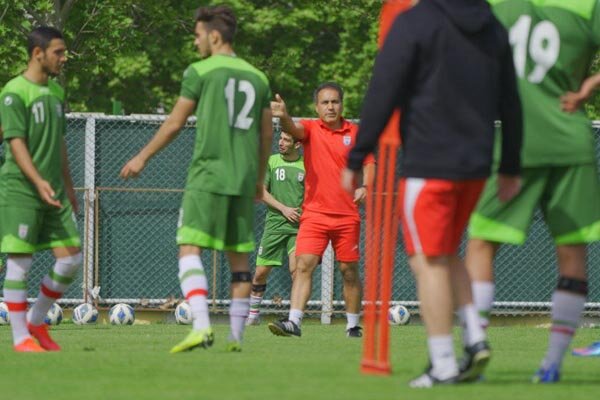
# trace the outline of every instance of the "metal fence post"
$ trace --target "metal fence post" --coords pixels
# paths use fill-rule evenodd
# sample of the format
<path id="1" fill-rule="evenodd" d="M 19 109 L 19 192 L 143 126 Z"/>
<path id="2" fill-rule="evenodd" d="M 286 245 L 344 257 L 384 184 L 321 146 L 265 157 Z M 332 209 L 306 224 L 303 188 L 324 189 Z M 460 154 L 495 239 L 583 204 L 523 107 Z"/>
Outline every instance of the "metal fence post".
<path id="1" fill-rule="evenodd" d="M 84 240 L 83 246 L 84 264 L 83 297 L 84 301 L 89 302 L 93 300 L 89 298 L 89 294 L 94 286 L 94 271 L 97 267 L 94 262 L 95 258 L 94 234 L 95 226 L 95 182 L 96 140 L 95 118 L 91 117 L 86 119 L 85 131 L 84 184 L 85 213 Z"/>
<path id="2" fill-rule="evenodd" d="M 330 324 L 333 311 L 333 303 L 334 263 L 335 265 L 334 257 L 334 253 L 330 242 L 322 258 L 321 273 L 321 301 L 322 305 L 321 322 L 323 324 Z"/>

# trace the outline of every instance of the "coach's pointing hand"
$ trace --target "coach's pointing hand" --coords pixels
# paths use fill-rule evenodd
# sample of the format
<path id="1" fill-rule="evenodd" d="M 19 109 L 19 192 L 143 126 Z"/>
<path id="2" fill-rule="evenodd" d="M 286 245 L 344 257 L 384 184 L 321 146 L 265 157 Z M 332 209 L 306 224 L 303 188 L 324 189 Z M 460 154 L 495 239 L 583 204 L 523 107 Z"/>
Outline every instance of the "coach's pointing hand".
<path id="1" fill-rule="evenodd" d="M 122 169 L 120 173 L 120 177 L 124 179 L 132 178 L 136 178 L 140 174 L 144 168 L 146 163 L 144 159 L 138 154 L 126 163 Z"/>
<path id="2" fill-rule="evenodd" d="M 285 103 L 279 94 L 275 94 L 275 101 L 271 101 L 270 105 L 273 117 L 277 117 L 281 118 L 287 116 L 287 111 Z"/>

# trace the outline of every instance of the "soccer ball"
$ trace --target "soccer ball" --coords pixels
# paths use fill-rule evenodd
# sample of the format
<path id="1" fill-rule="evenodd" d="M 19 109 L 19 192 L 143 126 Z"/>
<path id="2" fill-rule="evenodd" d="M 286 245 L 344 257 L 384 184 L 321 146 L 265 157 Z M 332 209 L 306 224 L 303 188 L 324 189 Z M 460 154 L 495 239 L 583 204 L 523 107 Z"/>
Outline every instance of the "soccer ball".
<path id="1" fill-rule="evenodd" d="M 53 303 L 44 319 L 44 323 L 48 325 L 59 325 L 61 322 L 63 318 L 63 311 L 61 307 L 57 304 Z"/>
<path id="2" fill-rule="evenodd" d="M 390 307 L 388 311 L 388 320 L 391 325 L 405 325 L 409 323 L 411 316 L 407 308 L 401 305 L 395 305 Z"/>
<path id="3" fill-rule="evenodd" d="M 93 324 L 97 322 L 98 316 L 98 312 L 94 306 L 88 303 L 84 303 L 79 305 L 74 309 L 72 317 L 73 322 L 78 325 Z"/>
<path id="4" fill-rule="evenodd" d="M 110 308 L 109 313 L 109 320 L 111 324 L 116 325 L 133 325 L 135 318 L 135 314 L 134 310 L 129 304 L 119 303 Z"/>
<path id="5" fill-rule="evenodd" d="M 192 317 L 191 308 L 189 304 L 185 302 L 182 302 L 176 307 L 175 312 L 175 318 L 177 323 L 180 324 L 188 325 L 192 323 L 193 319 Z"/>
<path id="6" fill-rule="evenodd" d="M 0 304 L 0 325 L 8 325 L 10 322 L 8 307 L 7 307 L 6 303 L 2 302 Z"/>

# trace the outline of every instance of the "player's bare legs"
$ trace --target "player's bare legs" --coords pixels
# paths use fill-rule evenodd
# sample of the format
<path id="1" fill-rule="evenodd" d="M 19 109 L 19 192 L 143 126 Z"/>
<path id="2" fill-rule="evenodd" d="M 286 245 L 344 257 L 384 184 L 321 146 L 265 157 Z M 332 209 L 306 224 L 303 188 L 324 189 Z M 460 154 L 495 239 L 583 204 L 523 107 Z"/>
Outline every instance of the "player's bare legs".
<path id="1" fill-rule="evenodd" d="M 63 247 L 53 248 L 53 253 L 56 261 L 52 269 L 43 279 L 38 296 L 29 313 L 28 329 L 31 335 L 36 338 L 43 348 L 50 351 L 59 351 L 60 347 L 50 336 L 48 332 L 48 326 L 44 323 L 44 319 L 52 304 L 56 302 L 68 288 L 74 278 L 82 263 L 82 256 L 80 247 L 75 246 L 71 247 Z"/>
<path id="2" fill-rule="evenodd" d="M 459 379 L 463 381 L 472 381 L 478 379 L 487 365 L 491 356 L 491 352 L 489 346 L 486 341 L 486 334 L 480 323 L 477 308 L 474 306 L 471 289 L 471 281 L 463 260 L 457 254 L 449 257 L 451 277 L 452 281 L 454 303 L 462 326 L 463 342 L 465 353 L 460 363 L 460 375 Z"/>
<path id="3" fill-rule="evenodd" d="M 427 257 L 421 253 L 409 257 L 409 263 L 416 279 L 421 314 L 425 325 L 428 337 L 428 344 L 431 367 L 429 374 L 439 380 L 456 379 L 459 371 L 453 348 L 452 331 L 454 304 L 453 297 L 452 278 L 450 270 L 450 260 L 447 256 L 435 257 Z"/>
<path id="4" fill-rule="evenodd" d="M 320 258 L 318 255 L 306 254 L 296 256 L 296 268 L 293 280 L 291 294 L 291 305 L 288 319 L 275 322 L 269 324 L 269 328 L 273 334 L 280 336 L 288 336 L 292 335 L 297 336 L 301 335 L 300 327 L 304 312 L 305 307 L 310 297 L 312 289 L 312 276 L 318 264 Z"/>
<path id="5" fill-rule="evenodd" d="M 361 337 L 362 335 L 359 325 L 362 292 L 358 263 L 354 262 L 340 262 L 339 266 L 343 279 L 343 295 L 346 307 L 347 323 L 346 330 L 348 337 Z"/>
<path id="6" fill-rule="evenodd" d="M 552 296 L 552 323 L 548 348 L 540 369 L 533 378 L 534 382 L 552 383 L 559 380 L 561 366 L 564 355 L 568 348 L 579 324 L 588 291 L 586 264 L 587 249 L 585 245 L 561 245 L 556 247 L 559 266 L 559 281 L 557 287 Z"/>
<path id="7" fill-rule="evenodd" d="M 192 330 L 186 338 L 171 349 L 171 353 L 176 353 L 184 351 L 188 351 L 198 347 L 208 348 L 213 345 L 214 337 L 210 323 L 207 298 L 208 292 L 208 284 L 200 256 L 201 252 L 201 248 L 193 245 L 179 245 L 179 278 L 182 292 L 186 300 L 190 304 L 193 320 L 193 325 Z"/>
<path id="8" fill-rule="evenodd" d="M 466 259 L 466 267 L 472 282 L 472 287 L 473 301 L 478 311 L 481 325 L 485 328 L 489 325 L 489 317 L 493 302 L 495 289 L 494 280 L 494 259 L 500 244 L 478 239 L 470 239 L 467 244 Z"/>

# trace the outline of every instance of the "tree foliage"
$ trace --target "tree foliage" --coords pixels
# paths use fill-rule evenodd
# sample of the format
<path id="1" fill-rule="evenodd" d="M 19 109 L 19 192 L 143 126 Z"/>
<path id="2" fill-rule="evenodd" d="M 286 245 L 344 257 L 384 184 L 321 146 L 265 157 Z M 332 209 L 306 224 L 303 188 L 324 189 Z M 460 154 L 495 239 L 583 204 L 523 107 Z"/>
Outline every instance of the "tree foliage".
<path id="1" fill-rule="evenodd" d="M 0 86 L 22 70 L 27 63 L 26 34 L 36 25 L 52 25 L 64 31 L 69 49 L 69 60 L 61 80 L 67 91 L 69 110 L 110 112 L 112 99 L 121 101 L 127 113 L 153 113 L 163 107 L 168 111 L 178 95 L 182 73 L 187 65 L 200 59 L 193 45 L 193 16 L 198 1 L 185 0 L 0 0 Z M 284 96 L 293 115 L 313 115 L 312 91 L 320 82 L 334 80 L 342 84 L 346 92 L 345 103 L 347 117 L 357 117 L 375 55 L 378 16 L 381 2 L 377 0 L 319 0 L 232 0 L 228 2 L 236 12 L 239 26 L 234 46 L 238 54 L 265 72 L 271 81 L 272 90 Z M 204 2 L 214 5 L 220 1 Z"/>

